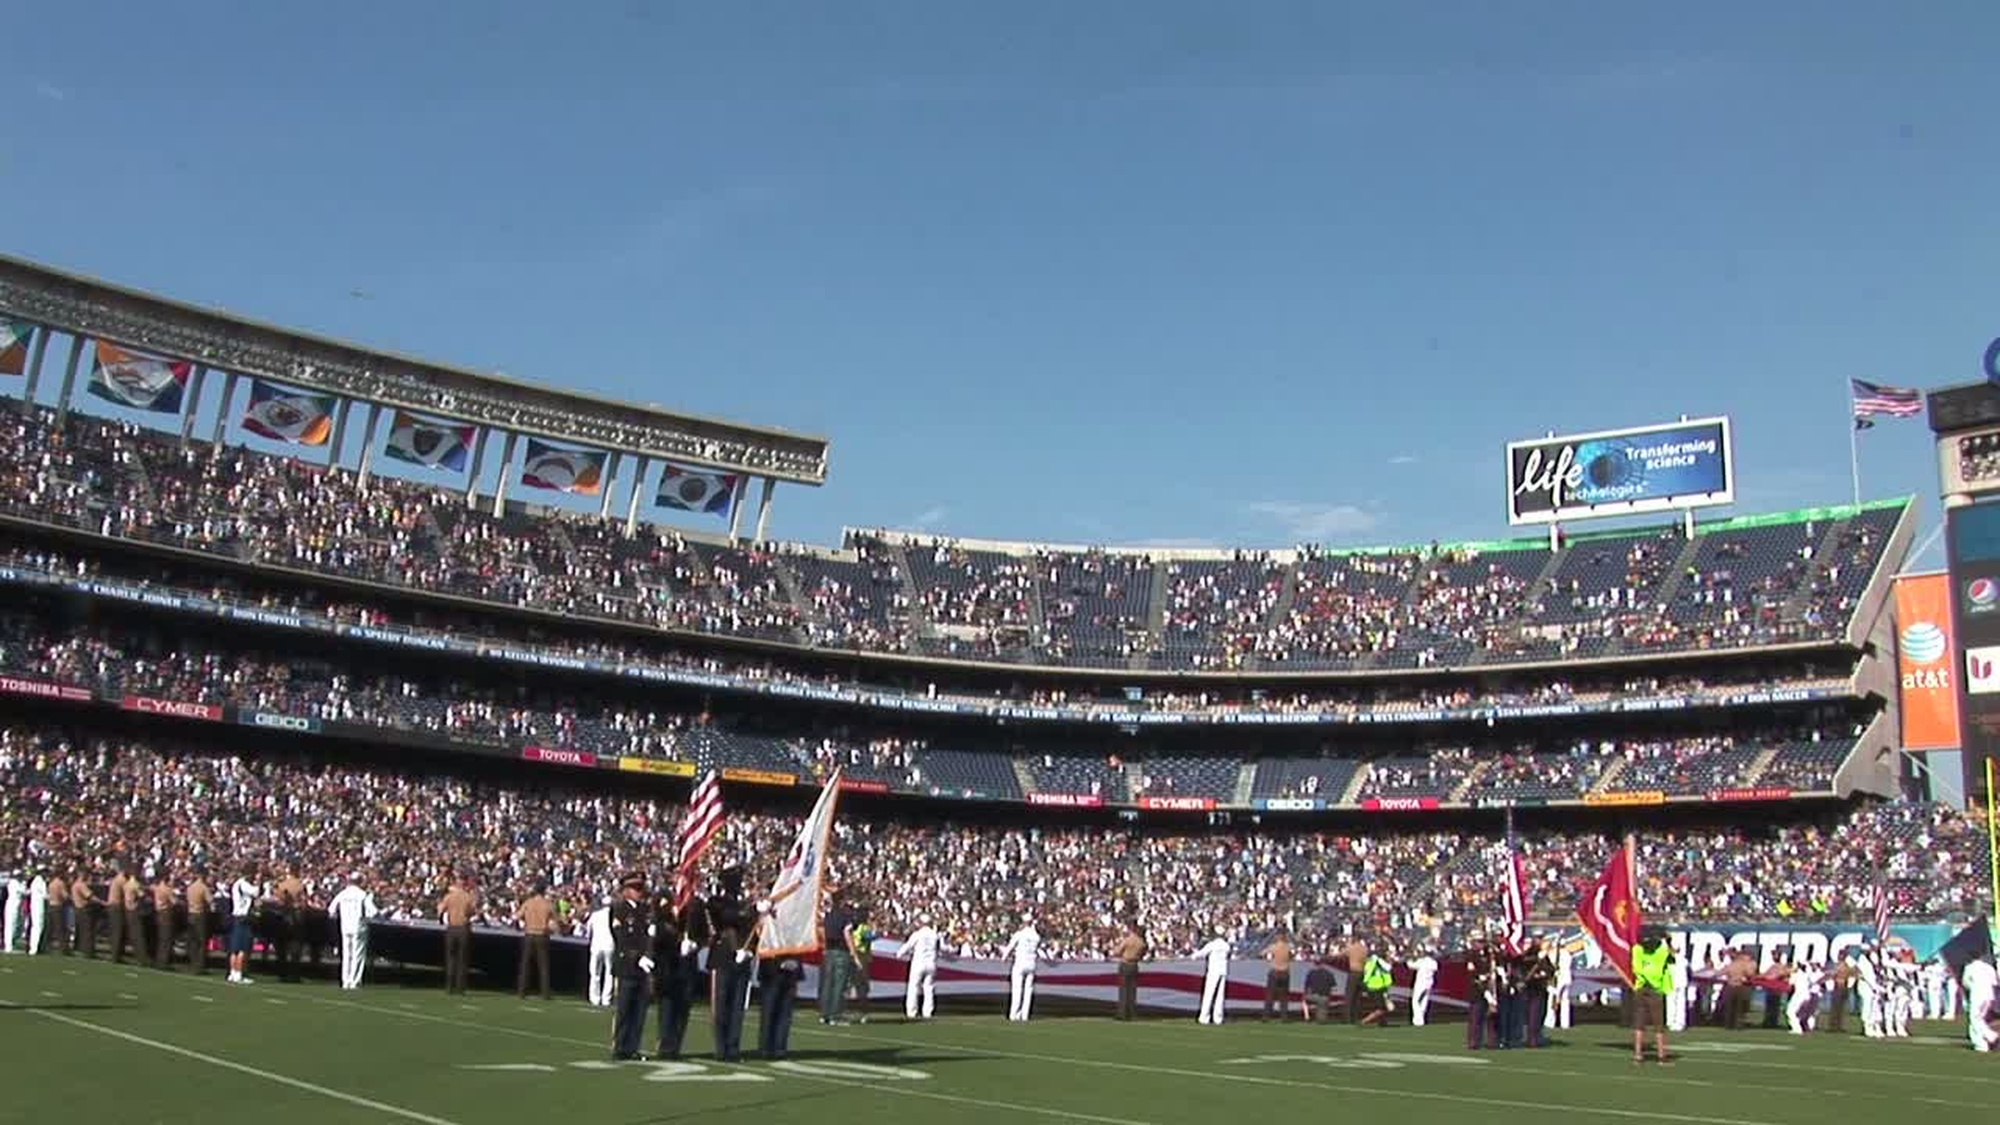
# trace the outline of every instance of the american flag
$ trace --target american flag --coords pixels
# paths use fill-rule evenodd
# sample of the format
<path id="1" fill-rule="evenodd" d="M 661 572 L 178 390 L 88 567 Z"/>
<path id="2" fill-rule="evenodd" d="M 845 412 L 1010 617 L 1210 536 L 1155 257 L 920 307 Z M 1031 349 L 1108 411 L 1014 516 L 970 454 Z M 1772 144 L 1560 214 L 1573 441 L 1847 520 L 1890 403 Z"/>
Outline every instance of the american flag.
<path id="1" fill-rule="evenodd" d="M 1851 379 L 1853 410 L 1856 427 L 1863 429 L 1872 427 L 1874 416 L 1913 417 L 1922 412 L 1922 395 L 1917 389 L 1878 384 L 1858 379 Z"/>
<path id="2" fill-rule="evenodd" d="M 1877 884 L 1874 915 L 1876 938 L 1878 944 L 1886 942 L 1891 934 L 1891 905 L 1890 896 L 1885 884 Z"/>
<path id="3" fill-rule="evenodd" d="M 683 908 L 694 895 L 696 884 L 695 875 L 700 859 L 721 830 L 725 820 L 718 773 L 712 769 L 692 790 L 688 814 L 678 835 L 674 898 L 676 909 Z"/>
<path id="4" fill-rule="evenodd" d="M 1524 863 L 1519 851 L 1517 839 L 1511 831 L 1511 815 L 1503 866 L 1499 878 L 1503 907 L 1503 943 L 1508 956 L 1518 956 L 1526 950 L 1527 895 Z"/>

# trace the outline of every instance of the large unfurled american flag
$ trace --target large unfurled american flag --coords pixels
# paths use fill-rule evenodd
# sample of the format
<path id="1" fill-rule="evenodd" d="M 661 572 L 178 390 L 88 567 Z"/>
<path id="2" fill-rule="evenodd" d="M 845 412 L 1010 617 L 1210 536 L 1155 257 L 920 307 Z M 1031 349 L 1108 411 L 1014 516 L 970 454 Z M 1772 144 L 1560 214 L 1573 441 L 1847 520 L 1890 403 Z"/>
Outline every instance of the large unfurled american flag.
<path id="1" fill-rule="evenodd" d="M 1877 884 L 1874 911 L 1874 919 L 1877 944 L 1886 942 L 1891 934 L 1891 904 L 1890 895 L 1885 884 Z"/>
<path id="2" fill-rule="evenodd" d="M 1856 428 L 1871 428 L 1875 416 L 1914 417 L 1922 412 L 1922 395 L 1917 389 L 1878 384 L 1858 379 L 1851 379 L 1853 410 Z"/>
<path id="3" fill-rule="evenodd" d="M 1503 946 L 1508 956 L 1518 956 L 1527 950 L 1527 894 L 1524 864 L 1510 823 L 1499 879 L 1503 909 Z"/>
<path id="4" fill-rule="evenodd" d="M 674 897 L 676 909 L 683 908 L 695 893 L 697 869 L 700 859 L 721 830 L 725 820 L 718 773 L 712 769 L 692 790 L 688 814 L 678 834 Z"/>

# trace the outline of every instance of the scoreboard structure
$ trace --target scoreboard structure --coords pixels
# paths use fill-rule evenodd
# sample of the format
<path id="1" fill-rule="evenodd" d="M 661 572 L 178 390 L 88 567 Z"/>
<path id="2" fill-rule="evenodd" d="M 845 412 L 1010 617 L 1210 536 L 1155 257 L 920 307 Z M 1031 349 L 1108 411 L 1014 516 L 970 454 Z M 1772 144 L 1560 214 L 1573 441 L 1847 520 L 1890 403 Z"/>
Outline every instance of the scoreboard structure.
<path id="1" fill-rule="evenodd" d="M 1991 382 L 1938 390 L 1928 395 L 1929 422 L 1936 439 L 1954 630 L 1961 651 L 1958 684 L 1964 793 L 1969 801 L 1980 802 L 1987 798 L 1988 762 L 2000 760 L 2000 385 Z"/>

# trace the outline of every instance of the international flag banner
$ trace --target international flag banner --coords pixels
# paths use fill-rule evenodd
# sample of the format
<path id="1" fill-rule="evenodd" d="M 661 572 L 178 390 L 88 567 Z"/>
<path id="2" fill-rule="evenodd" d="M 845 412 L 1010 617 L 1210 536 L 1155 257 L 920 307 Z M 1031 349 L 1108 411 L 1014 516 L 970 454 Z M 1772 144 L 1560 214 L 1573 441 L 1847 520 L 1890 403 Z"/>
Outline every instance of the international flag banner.
<path id="1" fill-rule="evenodd" d="M 0 376 L 19 376 L 25 374 L 29 351 L 34 331 L 33 325 L 0 317 Z"/>
<path id="2" fill-rule="evenodd" d="M 598 451 L 565 449 L 531 438 L 528 442 L 521 482 L 528 487 L 581 495 L 596 495 L 602 491 L 606 454 Z"/>
<path id="3" fill-rule="evenodd" d="M 664 467 L 656 497 L 659 507 L 721 515 L 728 515 L 740 475 L 713 473 L 683 467 L 668 463 Z"/>
<path id="4" fill-rule="evenodd" d="M 1858 379 L 1851 379 L 1853 414 L 1857 430 L 1871 428 L 1876 416 L 1897 417 L 1914 417 L 1922 412 L 1922 395 L 1917 389 L 1878 384 Z"/>
<path id="5" fill-rule="evenodd" d="M 678 835 L 676 847 L 674 899 L 676 910 L 684 908 L 694 894 L 696 885 L 695 874 L 700 860 L 722 828 L 725 820 L 720 788 L 720 774 L 711 770 L 694 788 L 687 817 Z"/>
<path id="6" fill-rule="evenodd" d="M 99 340 L 94 342 L 94 362 L 89 391 L 101 399 L 132 409 L 163 414 L 176 414 L 181 411 L 187 385 L 192 375 L 192 363 L 163 358 Z"/>
<path id="7" fill-rule="evenodd" d="M 1628 837 L 1623 848 L 1613 855 L 1604 872 L 1586 893 L 1578 911 L 1578 920 L 1596 942 L 1607 963 L 1614 967 L 1628 984 L 1633 980 L 1633 949 L 1640 937 L 1643 919 L 1637 894 L 1633 840 Z"/>
<path id="8" fill-rule="evenodd" d="M 251 385 L 250 405 L 240 421 L 243 430 L 269 440 L 297 445 L 316 446 L 326 445 L 332 434 L 336 397 L 291 389 L 254 378 Z"/>
<path id="9" fill-rule="evenodd" d="M 407 412 L 397 411 L 383 452 L 386 456 L 412 465 L 458 471 L 466 467 L 476 435 L 476 426 L 434 421 Z"/>
<path id="10" fill-rule="evenodd" d="M 796 956 L 817 952 L 821 947 L 821 906 L 826 880 L 826 861 L 840 791 L 840 773 L 837 769 L 827 780 L 811 814 L 807 817 L 767 897 L 771 911 L 762 920 L 759 953 L 762 957 Z"/>

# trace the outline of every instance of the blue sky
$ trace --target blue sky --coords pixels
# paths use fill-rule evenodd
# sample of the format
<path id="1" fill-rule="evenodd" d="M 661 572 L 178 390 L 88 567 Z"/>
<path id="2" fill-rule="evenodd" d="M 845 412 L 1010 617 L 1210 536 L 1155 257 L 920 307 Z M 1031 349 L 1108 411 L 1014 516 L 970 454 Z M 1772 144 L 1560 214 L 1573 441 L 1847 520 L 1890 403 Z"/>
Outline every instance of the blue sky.
<path id="1" fill-rule="evenodd" d="M 832 437 L 832 484 L 779 490 L 774 532 L 829 543 L 842 525 L 922 527 L 955 534 L 1123 543 L 1410 542 L 1505 535 L 1501 447 L 1514 438 L 1726 412 L 1737 420 L 1741 512 L 1843 501 L 1849 495 L 1846 378 L 1932 386 L 1969 381 L 1999 323 L 2000 149 L 1991 126 L 2000 7 L 1980 2 L 1781 4 L 1016 2 L 585 4 L 362 0 L 332 9 L 194 2 L 40 5 L 8 21 L 15 57 L 0 82 L 0 208 L 9 252 L 287 324 L 518 376 Z M 1861 435 L 1865 493 L 1934 495 L 1936 475 L 1922 423 L 1905 421 Z"/>

